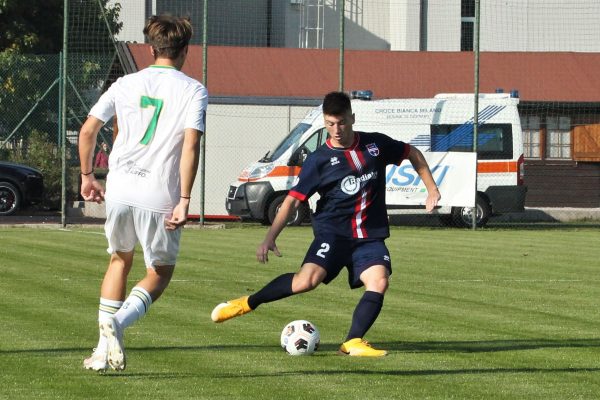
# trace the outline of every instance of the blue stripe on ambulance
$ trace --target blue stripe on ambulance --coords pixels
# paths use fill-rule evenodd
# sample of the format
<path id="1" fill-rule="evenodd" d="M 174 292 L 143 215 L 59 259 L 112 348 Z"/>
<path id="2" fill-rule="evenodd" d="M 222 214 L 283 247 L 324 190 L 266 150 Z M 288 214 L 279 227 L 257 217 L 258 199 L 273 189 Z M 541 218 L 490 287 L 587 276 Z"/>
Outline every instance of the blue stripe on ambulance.
<path id="1" fill-rule="evenodd" d="M 432 135 L 418 135 L 409 142 L 412 145 L 423 148 L 427 147 L 426 150 L 437 151 L 447 151 L 452 148 L 459 147 L 472 147 L 473 139 L 473 118 L 455 129 L 448 134 Z M 480 126 L 484 125 L 487 121 L 503 110 L 506 106 L 491 105 L 486 107 L 480 112 L 478 124 Z M 478 138 L 478 144 L 483 145 L 495 137 L 493 134 L 480 134 Z"/>

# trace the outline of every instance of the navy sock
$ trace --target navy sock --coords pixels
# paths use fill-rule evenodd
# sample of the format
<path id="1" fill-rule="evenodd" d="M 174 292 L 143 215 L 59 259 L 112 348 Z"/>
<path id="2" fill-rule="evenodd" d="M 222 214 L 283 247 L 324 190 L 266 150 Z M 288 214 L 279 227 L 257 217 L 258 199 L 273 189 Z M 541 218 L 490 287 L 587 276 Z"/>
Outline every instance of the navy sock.
<path id="1" fill-rule="evenodd" d="M 293 294 L 292 289 L 292 281 L 295 273 L 288 273 L 279 276 L 273 280 L 257 292 L 249 296 L 248 303 L 251 309 L 255 309 L 262 304 L 271 302 L 291 296 Z"/>
<path id="2" fill-rule="evenodd" d="M 351 328 L 345 341 L 356 338 L 363 338 L 366 333 L 370 328 L 377 318 L 382 308 L 384 296 L 380 293 L 371 291 L 365 291 L 365 292 L 354 310 Z"/>

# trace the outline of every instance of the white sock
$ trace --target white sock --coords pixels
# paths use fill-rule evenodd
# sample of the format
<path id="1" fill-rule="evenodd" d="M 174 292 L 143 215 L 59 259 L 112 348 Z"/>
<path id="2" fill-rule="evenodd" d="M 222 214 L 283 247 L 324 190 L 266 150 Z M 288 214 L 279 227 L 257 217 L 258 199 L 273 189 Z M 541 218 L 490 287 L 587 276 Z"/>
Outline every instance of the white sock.
<path id="1" fill-rule="evenodd" d="M 120 309 L 123 304 L 123 301 L 119 301 L 106 299 L 101 297 L 100 299 L 98 315 L 98 322 L 102 322 L 108 319 L 114 315 Z M 99 340 L 95 350 L 98 352 L 107 352 L 107 342 L 105 337 L 99 332 Z"/>
<path id="2" fill-rule="evenodd" d="M 129 296 L 125 301 L 119 311 L 115 314 L 115 318 L 121 327 L 124 329 L 131 325 L 136 321 L 146 314 L 152 302 L 150 294 L 143 288 L 136 286 L 132 290 Z"/>

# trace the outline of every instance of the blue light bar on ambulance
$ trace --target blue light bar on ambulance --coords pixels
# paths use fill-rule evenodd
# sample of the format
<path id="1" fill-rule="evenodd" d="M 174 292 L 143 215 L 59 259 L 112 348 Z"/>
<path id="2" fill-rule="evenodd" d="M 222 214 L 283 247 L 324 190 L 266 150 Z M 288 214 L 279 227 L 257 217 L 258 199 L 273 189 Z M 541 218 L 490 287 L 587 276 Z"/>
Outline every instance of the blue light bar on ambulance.
<path id="1" fill-rule="evenodd" d="M 354 99 L 367 100 L 371 100 L 373 96 L 373 92 L 370 90 L 360 90 L 358 91 L 351 91 L 351 98 Z"/>

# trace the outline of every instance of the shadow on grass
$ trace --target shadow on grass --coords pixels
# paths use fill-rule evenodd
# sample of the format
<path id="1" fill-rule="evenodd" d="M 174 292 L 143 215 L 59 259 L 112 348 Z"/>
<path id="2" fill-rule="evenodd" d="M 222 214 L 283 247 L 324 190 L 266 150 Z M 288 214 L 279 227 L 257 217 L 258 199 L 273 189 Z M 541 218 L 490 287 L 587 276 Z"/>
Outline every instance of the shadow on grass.
<path id="1" fill-rule="evenodd" d="M 334 370 L 320 370 L 284 371 L 272 373 L 258 374 L 249 374 L 214 375 L 215 378 L 229 378 L 233 379 L 248 378 L 273 377 L 277 377 L 301 375 L 316 375 L 320 376 L 327 375 L 341 375 L 354 374 L 363 376 L 368 375 L 408 376 L 463 375 L 503 374 L 542 373 L 569 373 L 596 372 L 600 371 L 600 368 L 490 368 L 488 369 L 482 368 L 476 369 L 450 369 L 446 370 L 438 369 L 414 370 L 384 370 L 366 370 L 362 369 L 358 370 L 350 370 L 346 369 Z"/>
<path id="2" fill-rule="evenodd" d="M 535 349 L 562 348 L 600 348 L 600 338 L 591 338 L 587 339 L 564 339 L 560 340 L 540 339 L 528 339 L 476 341 L 441 341 L 407 342 L 396 341 L 390 342 L 376 342 L 373 346 L 394 352 L 415 353 L 476 353 L 531 350 Z M 128 351 L 150 351 L 154 352 L 167 351 L 236 351 L 252 351 L 279 350 L 278 345 L 221 344 L 223 345 L 191 346 L 169 346 L 143 347 L 127 346 Z M 21 354 L 56 354 L 74 352 L 89 352 L 89 347 L 81 348 L 31 349 L 0 350 L 0 355 Z M 328 344 L 322 343 L 318 352 L 337 352 L 339 344 Z"/>
<path id="3" fill-rule="evenodd" d="M 309 375 L 348 375 L 346 374 L 389 376 L 430 376 L 516 374 L 540 374 L 600 372 L 600 368 L 571 367 L 567 368 L 515 367 L 500 368 L 412 369 L 408 366 L 391 369 L 378 367 L 371 370 L 363 368 L 365 364 L 361 363 L 362 368 L 355 368 L 357 363 L 335 365 L 354 366 L 354 367 L 332 369 L 318 368 L 299 369 L 284 371 L 262 372 L 252 367 L 246 372 L 240 372 L 209 374 L 210 378 L 223 379 L 245 379 Z M 552 340 L 544 339 L 469 341 L 383 342 L 374 343 L 376 347 L 390 350 L 393 355 L 399 353 L 437 353 L 441 354 L 458 353 L 477 353 L 547 349 L 600 348 L 600 339 L 592 338 L 588 339 L 574 339 Z M 224 345 L 192 346 L 128 347 L 130 352 L 225 352 L 234 353 L 254 351 L 259 352 L 271 352 L 280 351 L 277 345 L 243 345 L 228 344 Z M 97 375 L 112 379 L 126 378 L 131 379 L 162 379 L 166 380 L 196 378 L 199 374 L 191 372 L 137 372 L 133 369 L 121 372 L 108 371 Z M 0 350 L 0 356 L 15 355 L 15 356 L 30 355 L 38 357 L 52 357 L 61 356 L 71 353 L 79 353 L 83 356 L 89 352 L 89 348 L 70 347 L 72 348 Z M 330 357 L 349 358 L 336 355 L 339 344 L 322 344 L 314 357 Z"/>
<path id="4" fill-rule="evenodd" d="M 559 340 L 539 339 L 528 339 L 526 340 L 501 340 L 479 341 L 438 341 L 416 342 L 388 342 L 378 343 L 379 347 L 394 351 L 407 352 L 447 353 L 451 352 L 458 353 L 480 353 L 491 352 L 514 351 L 551 348 L 579 348 L 600 347 L 600 339 L 563 339 Z"/>

